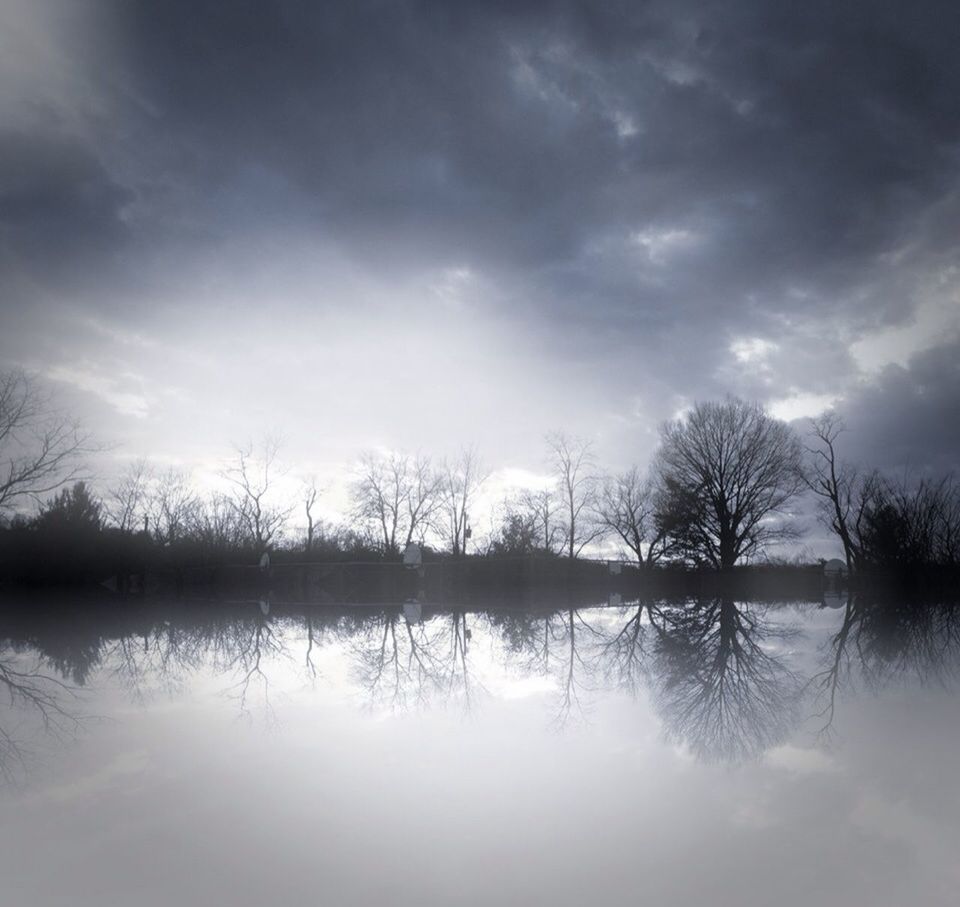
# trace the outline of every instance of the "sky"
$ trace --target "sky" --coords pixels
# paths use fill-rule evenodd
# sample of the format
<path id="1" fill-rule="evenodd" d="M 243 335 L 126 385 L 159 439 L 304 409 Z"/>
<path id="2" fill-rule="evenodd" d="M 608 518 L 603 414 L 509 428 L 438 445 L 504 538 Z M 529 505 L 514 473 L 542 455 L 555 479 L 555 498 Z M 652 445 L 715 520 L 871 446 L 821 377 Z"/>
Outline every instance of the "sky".
<path id="1" fill-rule="evenodd" d="M 396 2 L 0 0 L 0 366 L 34 371 L 111 447 L 105 469 L 134 457 L 209 469 L 237 443 L 269 431 L 283 435 L 286 457 L 302 471 L 337 477 L 365 448 L 420 450 L 442 458 L 471 443 L 500 475 L 542 472 L 545 432 L 559 428 L 593 440 L 599 461 L 611 470 L 650 460 L 660 423 L 696 401 L 734 394 L 761 400 L 780 418 L 799 420 L 835 406 L 847 420 L 846 455 L 888 469 L 949 470 L 960 449 L 960 9 L 953 2 L 488 2 Z"/>

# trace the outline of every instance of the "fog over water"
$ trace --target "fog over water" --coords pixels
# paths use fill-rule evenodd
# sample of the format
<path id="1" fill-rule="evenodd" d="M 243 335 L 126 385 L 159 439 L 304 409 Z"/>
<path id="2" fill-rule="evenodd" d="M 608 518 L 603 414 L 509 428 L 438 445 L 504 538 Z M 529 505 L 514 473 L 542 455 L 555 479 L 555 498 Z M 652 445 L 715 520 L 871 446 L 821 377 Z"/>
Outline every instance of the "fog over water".
<path id="1" fill-rule="evenodd" d="M 10 692 L 0 722 L 6 782 L 0 795 L 0 864 L 11 903 L 35 905 L 269 903 L 404 904 L 657 903 L 894 905 L 955 903 L 960 805 L 952 775 L 960 733 L 960 702 L 953 692 L 958 660 L 958 617 L 953 606 L 835 600 L 831 605 L 724 601 L 454 610 L 421 606 L 332 609 L 251 601 L 225 606 L 144 605 L 127 612 L 94 609 L 54 623 L 43 608 L 5 616 L 1 680 Z"/>

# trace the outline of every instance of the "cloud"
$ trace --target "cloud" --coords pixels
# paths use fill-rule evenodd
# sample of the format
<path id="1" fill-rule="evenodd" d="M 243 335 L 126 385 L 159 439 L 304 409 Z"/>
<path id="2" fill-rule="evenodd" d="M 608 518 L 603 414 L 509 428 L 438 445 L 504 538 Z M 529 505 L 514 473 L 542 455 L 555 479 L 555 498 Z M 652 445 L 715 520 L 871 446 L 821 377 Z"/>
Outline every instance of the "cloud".
<path id="1" fill-rule="evenodd" d="M 960 16 L 956 6 L 818 2 L 775 8 L 760 0 L 613 5 L 537 2 L 505 4 L 268 2 L 244 4 L 172 0 L 165 3 L 5 5 L 0 100 L 0 290 L 17 334 L 0 343 L 5 360 L 30 358 L 46 372 L 65 362 L 94 362 L 102 378 L 104 340 L 110 347 L 109 370 L 142 374 L 148 386 L 188 385 L 182 408 L 167 407 L 152 439 L 144 426 L 128 438 L 145 446 L 188 435 L 198 447 L 264 427 L 318 424 L 337 454 L 366 445 L 446 447 L 455 433 L 494 439 L 494 466 L 534 467 L 543 432 L 558 425 L 597 438 L 602 456 L 619 464 L 648 455 L 655 425 L 689 400 L 733 393 L 759 398 L 787 418 L 874 387 L 901 394 L 887 366 L 906 368 L 957 327 L 960 286 L 960 61 L 949 38 Z M 396 386 L 421 387 L 422 406 L 411 416 L 397 410 Z M 943 444 L 926 434 L 912 443 L 916 460 Z M 113 408 L 144 412 L 140 402 L 113 397 Z M 943 401 L 956 391 L 941 368 Z M 66 322 L 97 326 L 71 336 Z"/>
<path id="2" fill-rule="evenodd" d="M 929 470 L 939 473 L 957 470 L 960 447 L 960 338 L 955 337 L 942 344 L 913 356 L 906 366 L 893 364 L 886 367 L 875 381 L 871 381 L 837 406 L 848 427 L 848 433 L 844 438 L 847 456 L 858 462 L 888 470 L 921 472 Z"/>
<path id="3" fill-rule="evenodd" d="M 124 375 L 105 376 L 83 367 L 58 366 L 47 372 L 46 377 L 55 382 L 64 382 L 82 391 L 92 394 L 106 402 L 120 415 L 144 418 L 149 414 L 150 404 L 145 395 L 136 391 L 123 389 L 123 384 L 139 384 L 138 376 Z"/>

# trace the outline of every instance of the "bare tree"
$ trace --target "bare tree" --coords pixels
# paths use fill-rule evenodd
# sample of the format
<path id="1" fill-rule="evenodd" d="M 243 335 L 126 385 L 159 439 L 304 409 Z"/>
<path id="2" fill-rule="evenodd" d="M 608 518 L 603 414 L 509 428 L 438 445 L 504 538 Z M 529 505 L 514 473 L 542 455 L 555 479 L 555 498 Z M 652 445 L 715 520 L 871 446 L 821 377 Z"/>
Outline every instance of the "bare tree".
<path id="1" fill-rule="evenodd" d="M 111 522 L 122 531 L 134 531 L 144 523 L 148 517 L 149 486 L 153 478 L 153 473 L 146 459 L 141 457 L 129 464 L 120 477 L 118 484 L 108 490 L 105 505 L 106 512 Z"/>
<path id="2" fill-rule="evenodd" d="M 818 497 L 821 522 L 838 536 L 843 546 L 847 568 L 852 571 L 861 565 L 862 551 L 855 537 L 855 527 L 857 522 L 858 504 L 864 503 L 864 497 L 858 494 L 861 478 L 855 468 L 839 460 L 836 448 L 837 437 L 845 430 L 843 423 L 838 414 L 829 412 L 811 421 L 812 444 L 806 447 L 808 454 L 808 461 L 801 473 L 802 481 L 810 491 Z"/>
<path id="3" fill-rule="evenodd" d="M 737 562 L 763 551 L 767 545 L 793 537 L 795 532 L 780 519 L 786 506 L 804 486 L 801 476 L 802 448 L 789 427 L 767 415 L 760 405 L 729 397 L 725 402 L 697 403 L 688 416 L 662 425 L 657 467 L 659 485 L 658 520 L 688 557 L 724 571 L 732 568 Z"/>
<path id="4" fill-rule="evenodd" d="M 368 525 L 376 525 L 384 554 L 392 555 L 398 552 L 397 538 L 404 506 L 406 490 L 405 475 L 405 459 L 395 454 L 384 456 L 371 452 L 363 452 L 359 460 L 357 479 L 353 482 L 352 491 L 355 518 Z"/>
<path id="5" fill-rule="evenodd" d="M 163 545 L 171 545 L 184 537 L 193 524 L 198 500 L 191 484 L 189 475 L 183 470 L 175 467 L 170 467 L 156 477 L 148 492 L 147 510 L 154 540 Z"/>
<path id="6" fill-rule="evenodd" d="M 22 370 L 0 371 L 0 514 L 25 500 L 39 502 L 44 495 L 63 486 L 85 478 L 82 466 L 84 457 L 96 449 L 88 433 L 74 420 L 57 411 L 33 378 Z"/>
<path id="7" fill-rule="evenodd" d="M 949 475 L 944 481 L 942 505 L 935 538 L 936 552 L 935 559 L 937 563 L 953 566 L 960 564 L 960 486 L 953 475 Z"/>
<path id="8" fill-rule="evenodd" d="M 311 476 L 305 480 L 301 491 L 306 521 L 306 529 L 305 550 L 308 555 L 312 552 L 316 525 L 314 510 L 321 493 L 315 476 Z"/>
<path id="9" fill-rule="evenodd" d="M 432 471 L 429 460 L 421 455 L 411 456 L 399 451 L 384 455 L 366 451 L 360 458 L 357 479 L 353 482 L 352 493 L 355 517 L 367 525 L 375 527 L 385 554 L 396 556 L 402 543 L 408 544 L 415 538 L 424 534 L 438 505 L 440 480 Z"/>
<path id="10" fill-rule="evenodd" d="M 598 523 L 607 531 L 615 535 L 621 543 L 627 547 L 640 565 L 652 566 L 669 552 L 669 536 L 665 529 L 656 519 L 655 496 L 652 482 L 644 478 L 638 467 L 634 466 L 616 477 L 608 477 L 602 484 L 598 497 L 596 514 Z"/>
<path id="11" fill-rule="evenodd" d="M 518 508 L 521 513 L 527 515 L 537 540 L 537 546 L 550 554 L 555 553 L 562 547 L 562 528 L 559 515 L 560 503 L 554 487 L 536 490 L 528 489 L 521 493 L 518 500 Z"/>
<path id="12" fill-rule="evenodd" d="M 802 475 L 804 483 L 819 500 L 821 521 L 841 540 L 849 569 L 858 571 L 874 567 L 899 568 L 939 564 L 955 564 L 960 554 L 960 495 L 952 476 L 936 479 L 910 480 L 906 475 L 896 482 L 876 471 L 863 473 L 847 463 L 840 462 L 836 450 L 837 437 L 843 430 L 842 421 L 832 413 L 813 421 L 811 433 L 814 442 L 808 447 L 809 461 Z"/>
<path id="13" fill-rule="evenodd" d="M 265 436 L 257 446 L 252 443 L 236 447 L 234 457 L 220 474 L 233 485 L 232 501 L 241 524 L 245 527 L 247 539 L 262 553 L 282 534 L 293 507 L 276 503 L 276 480 L 282 473 L 279 463 L 280 440 L 271 436 Z"/>
<path id="14" fill-rule="evenodd" d="M 407 529 L 405 542 L 408 546 L 416 536 L 421 539 L 433 520 L 435 514 L 440 505 L 443 485 L 443 475 L 433 470 L 429 458 L 417 453 L 409 462 L 407 471 L 408 477 L 406 500 Z"/>
<path id="15" fill-rule="evenodd" d="M 233 501 L 230 497 L 220 492 L 215 492 L 197 503 L 192 512 L 191 532 L 209 551 L 220 552 L 239 547 L 243 542 L 245 530 Z"/>
<path id="16" fill-rule="evenodd" d="M 546 437 L 550 464 L 556 475 L 558 487 L 557 492 L 563 517 L 564 549 L 570 558 L 577 558 L 586 547 L 601 537 L 602 530 L 593 519 L 596 508 L 598 483 L 595 473 L 595 459 L 590 441 L 569 436 L 562 432 L 553 432 Z"/>
<path id="17" fill-rule="evenodd" d="M 441 473 L 440 533 L 444 536 L 454 556 L 458 556 L 466 552 L 466 543 L 473 533 L 469 523 L 469 510 L 487 477 L 474 448 L 464 448 L 456 460 L 444 463 Z"/>
<path id="18" fill-rule="evenodd" d="M 948 565 L 956 562 L 957 513 L 960 509 L 956 488 L 950 476 L 938 480 L 925 478 L 912 482 L 906 476 L 895 482 L 873 474 L 863 485 L 858 494 L 858 519 L 853 533 L 862 564 L 892 568 L 911 568 L 941 564 Z"/>

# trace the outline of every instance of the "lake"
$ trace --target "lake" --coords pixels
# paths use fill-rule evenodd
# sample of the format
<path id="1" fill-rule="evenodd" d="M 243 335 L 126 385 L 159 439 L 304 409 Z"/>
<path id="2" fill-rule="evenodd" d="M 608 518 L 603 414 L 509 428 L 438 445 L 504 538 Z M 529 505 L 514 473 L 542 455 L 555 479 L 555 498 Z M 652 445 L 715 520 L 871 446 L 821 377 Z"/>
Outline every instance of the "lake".
<path id="1" fill-rule="evenodd" d="M 266 601 L 7 602 L 0 631 L 0 868 L 9 905 L 46 905 L 487 904 L 954 905 L 960 883 L 960 791 L 955 772 L 960 743 L 960 605 L 835 596 L 824 602 L 690 601 L 624 602 L 614 595 L 608 601 L 520 607 L 396 605 L 333 607 Z"/>

